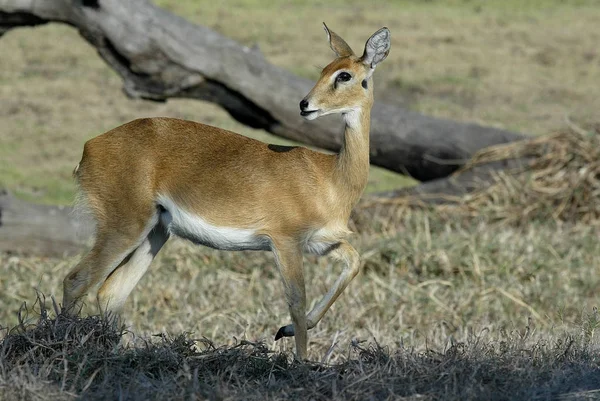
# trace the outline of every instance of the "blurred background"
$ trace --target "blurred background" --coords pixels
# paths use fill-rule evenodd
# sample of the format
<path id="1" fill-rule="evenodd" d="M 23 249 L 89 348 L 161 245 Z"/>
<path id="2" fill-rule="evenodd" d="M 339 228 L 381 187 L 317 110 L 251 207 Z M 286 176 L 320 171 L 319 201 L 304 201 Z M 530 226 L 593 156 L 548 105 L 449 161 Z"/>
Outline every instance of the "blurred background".
<path id="1" fill-rule="evenodd" d="M 366 38 L 381 26 L 389 26 L 393 36 L 392 50 L 383 68 L 378 69 L 375 80 L 377 100 L 404 106 L 429 115 L 499 127 L 532 135 L 548 133 L 564 126 L 565 115 L 582 124 L 592 120 L 600 108 L 598 85 L 600 81 L 600 9 L 596 0 L 397 1 L 284 1 L 244 0 L 221 2 L 194 0 L 157 0 L 156 4 L 187 19 L 209 27 L 250 47 L 257 46 L 270 62 L 304 77 L 316 80 L 321 70 L 333 57 L 320 22 L 324 21 L 361 53 Z M 170 116 L 195 120 L 275 143 L 284 141 L 235 122 L 222 110 L 210 103 L 190 100 L 170 100 L 164 104 L 128 99 L 121 92 L 122 81 L 72 27 L 50 24 L 42 27 L 12 30 L 0 39 L 0 119 L 0 185 L 7 187 L 19 197 L 35 202 L 69 204 L 73 196 L 72 169 L 80 159 L 82 147 L 86 140 L 130 120 L 144 116 Z M 384 190 L 412 182 L 378 169 L 372 174 L 369 191 Z"/>

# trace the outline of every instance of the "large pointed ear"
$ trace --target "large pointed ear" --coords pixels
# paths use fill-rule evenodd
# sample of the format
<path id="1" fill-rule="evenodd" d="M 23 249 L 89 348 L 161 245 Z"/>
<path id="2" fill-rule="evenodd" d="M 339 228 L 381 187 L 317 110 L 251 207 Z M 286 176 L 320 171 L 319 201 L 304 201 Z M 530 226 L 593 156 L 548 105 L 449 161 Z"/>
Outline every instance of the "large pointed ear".
<path id="1" fill-rule="evenodd" d="M 385 27 L 375 32 L 366 42 L 363 56 L 361 58 L 362 62 L 368 65 L 373 70 L 376 66 L 376 65 L 385 59 L 389 53 L 391 45 L 390 36 L 390 31 Z"/>
<path id="2" fill-rule="evenodd" d="M 325 23 L 323 21 L 324 28 L 327 34 L 331 49 L 336 53 L 338 57 L 344 57 L 354 55 L 354 53 L 348 44 L 339 36 L 334 32 L 329 30 Z"/>

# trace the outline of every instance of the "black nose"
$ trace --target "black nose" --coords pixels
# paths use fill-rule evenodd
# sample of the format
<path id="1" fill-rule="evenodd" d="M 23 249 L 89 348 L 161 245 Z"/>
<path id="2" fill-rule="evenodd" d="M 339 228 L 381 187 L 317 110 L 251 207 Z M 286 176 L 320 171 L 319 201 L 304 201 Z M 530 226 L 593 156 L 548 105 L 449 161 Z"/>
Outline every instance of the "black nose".
<path id="1" fill-rule="evenodd" d="M 301 110 L 303 111 L 308 108 L 309 102 L 305 99 L 303 99 L 300 103 L 299 105 Z"/>

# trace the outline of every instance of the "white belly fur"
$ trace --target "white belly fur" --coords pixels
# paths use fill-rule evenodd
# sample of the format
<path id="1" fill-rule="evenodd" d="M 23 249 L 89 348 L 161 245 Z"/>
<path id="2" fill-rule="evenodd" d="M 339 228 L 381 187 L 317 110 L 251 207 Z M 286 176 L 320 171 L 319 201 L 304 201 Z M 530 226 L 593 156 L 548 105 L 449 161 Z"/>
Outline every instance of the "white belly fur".
<path id="1" fill-rule="evenodd" d="M 257 235 L 256 230 L 212 225 L 202 218 L 183 209 L 167 196 L 160 195 L 157 201 L 165 210 L 160 217 L 162 223 L 170 233 L 189 240 L 195 243 L 205 245 L 214 248 L 224 250 L 271 250 L 271 243 L 268 237 Z"/>

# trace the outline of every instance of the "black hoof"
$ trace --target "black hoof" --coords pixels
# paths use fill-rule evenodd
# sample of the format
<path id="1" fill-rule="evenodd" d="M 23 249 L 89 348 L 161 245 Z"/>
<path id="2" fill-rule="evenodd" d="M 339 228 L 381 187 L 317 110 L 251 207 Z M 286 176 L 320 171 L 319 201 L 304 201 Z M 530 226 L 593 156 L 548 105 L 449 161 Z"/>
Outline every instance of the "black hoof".
<path id="1" fill-rule="evenodd" d="M 276 341 L 283 337 L 290 337 L 294 336 L 294 330 L 293 325 L 288 325 L 280 328 L 277 333 L 275 337 L 275 341 Z"/>
<path id="2" fill-rule="evenodd" d="M 275 339 L 275 341 L 277 341 L 283 337 L 284 337 L 284 330 L 285 326 L 283 327 L 281 327 L 276 334 Z"/>

